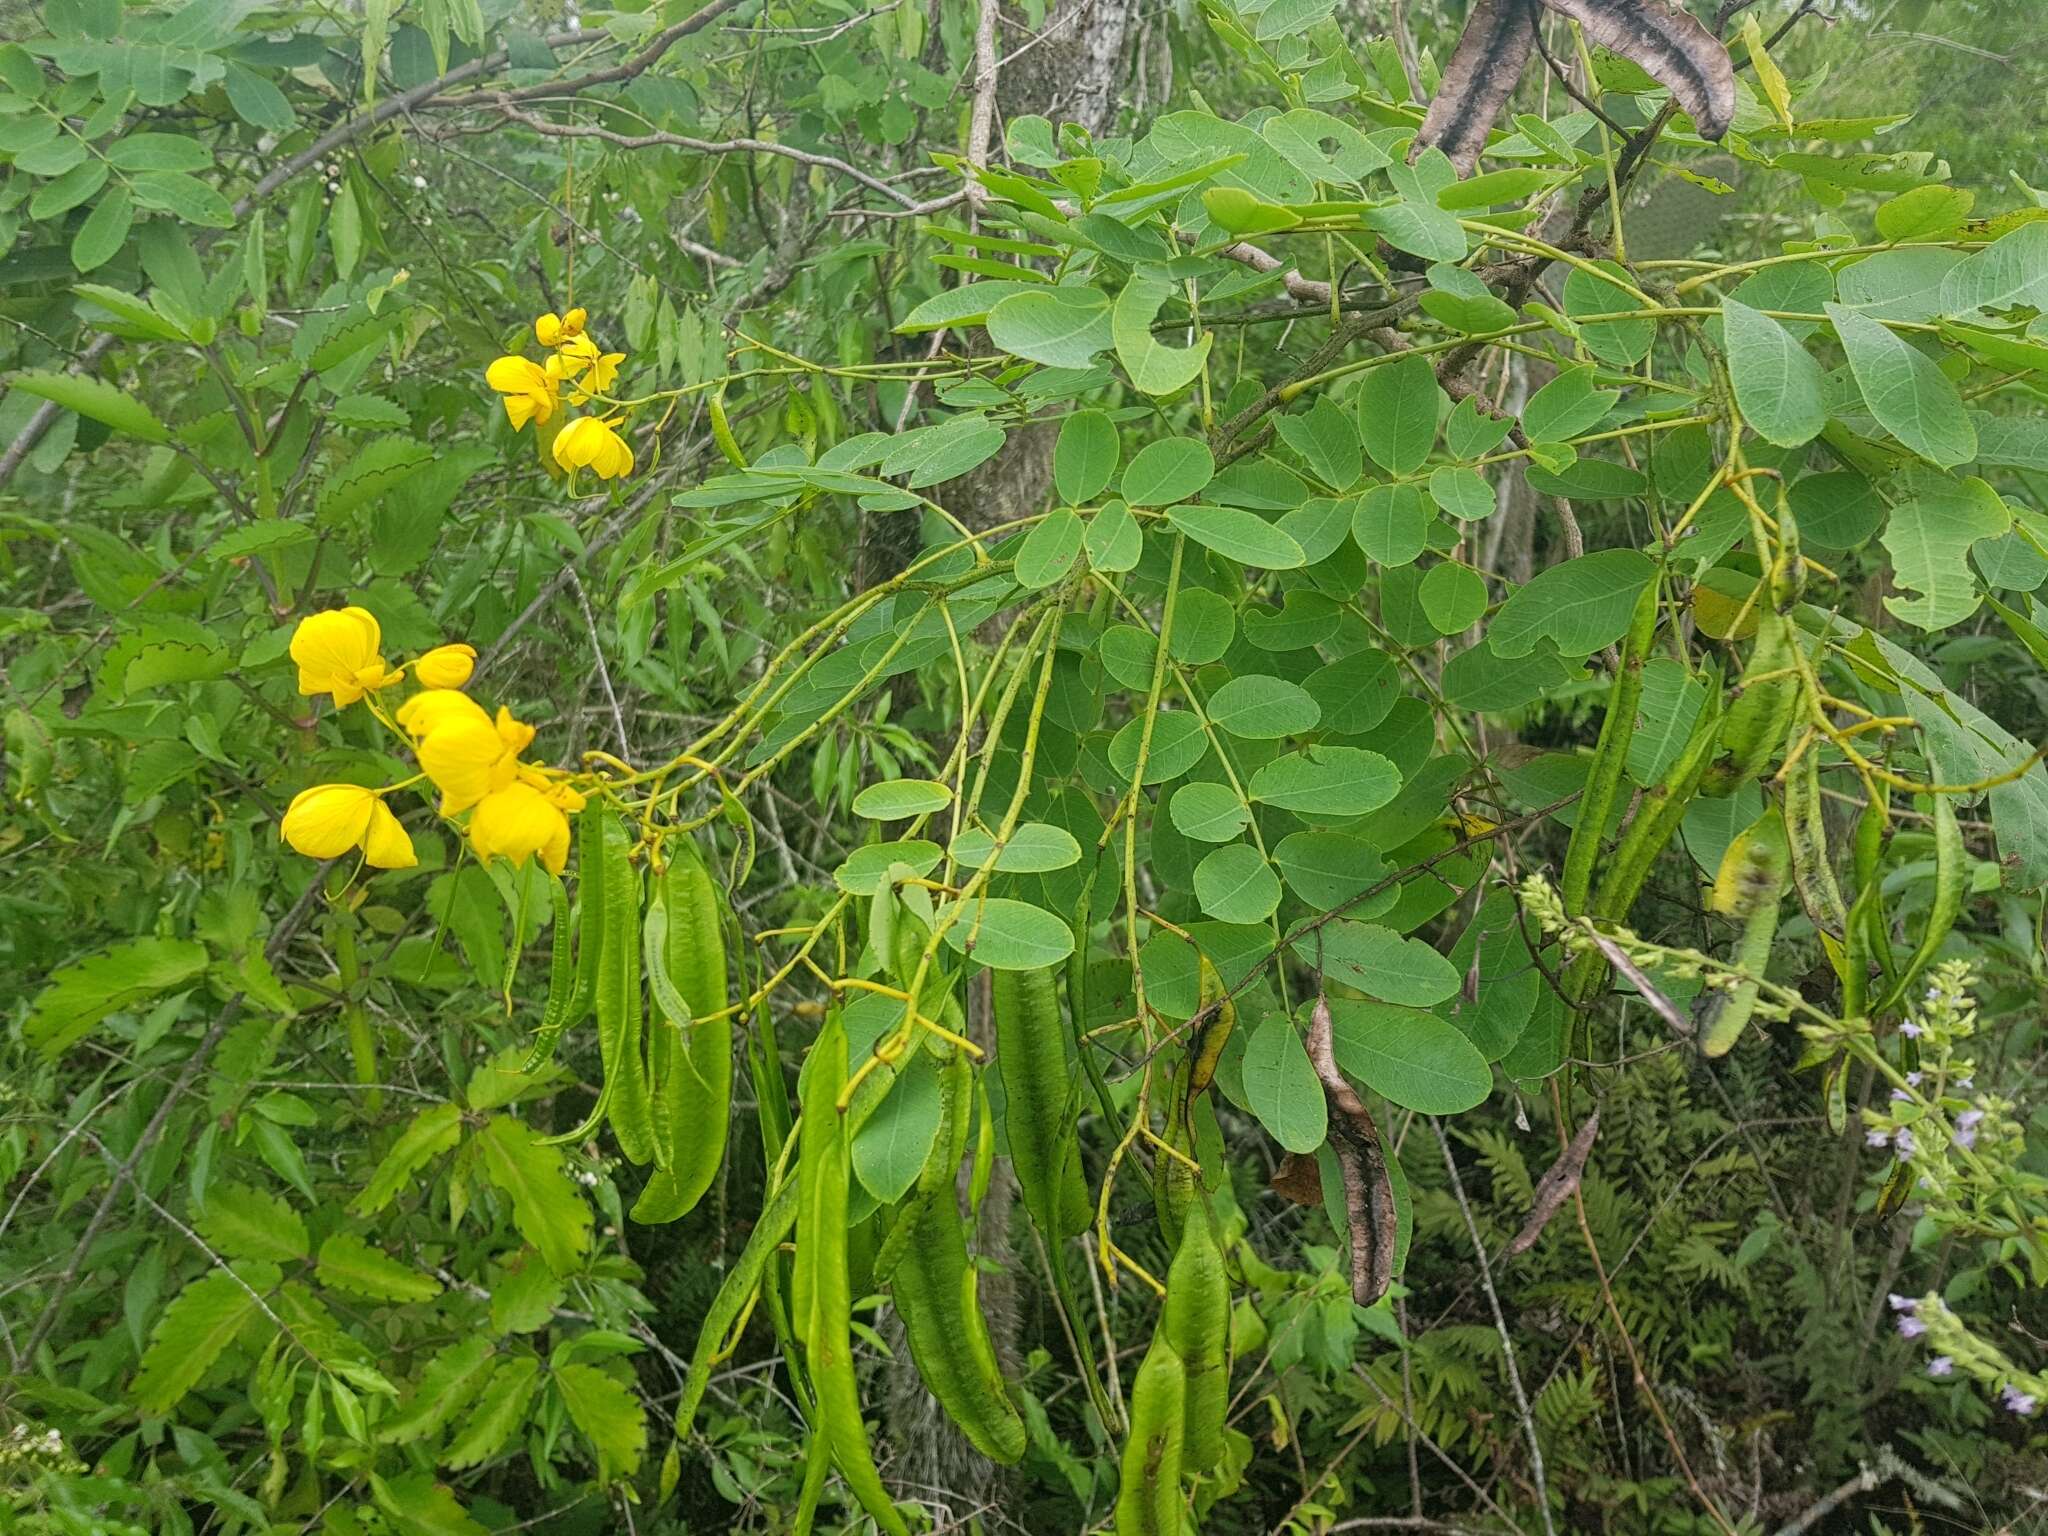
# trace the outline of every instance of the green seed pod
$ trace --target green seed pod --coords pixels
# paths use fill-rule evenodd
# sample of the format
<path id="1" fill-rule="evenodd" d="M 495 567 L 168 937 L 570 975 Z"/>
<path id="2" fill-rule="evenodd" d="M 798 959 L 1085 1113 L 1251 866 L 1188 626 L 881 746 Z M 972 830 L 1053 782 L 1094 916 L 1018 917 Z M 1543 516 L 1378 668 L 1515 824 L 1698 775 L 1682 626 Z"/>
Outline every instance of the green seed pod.
<path id="1" fill-rule="evenodd" d="M 1731 959 L 1747 975 L 1728 990 L 1716 994 L 1709 1005 L 1701 1034 L 1701 1051 L 1710 1058 L 1724 1055 L 1738 1041 L 1755 1007 L 1760 990 L 1758 980 L 1768 965 L 1778 924 L 1780 903 L 1789 875 L 1790 853 L 1782 815 L 1773 807 L 1729 846 L 1717 874 L 1712 904 L 1715 910 L 1739 919 L 1743 925 Z"/>
<path id="2" fill-rule="evenodd" d="M 1130 1431 L 1121 1460 L 1114 1526 L 1116 1536 L 1181 1536 L 1183 1502 L 1180 1487 L 1184 1451 L 1186 1374 L 1182 1361 L 1161 1333 L 1156 1331 L 1135 1378 L 1130 1401 Z"/>
<path id="3" fill-rule="evenodd" d="M 1720 798 L 1758 777 L 1783 746 L 1798 711 L 1800 682 L 1792 670 L 1797 640 L 1792 623 L 1774 610 L 1766 609 L 1760 617 L 1755 646 L 1724 718 L 1720 740 L 1721 756 L 1709 769 L 1701 787 L 1703 793 Z"/>
<path id="4" fill-rule="evenodd" d="M 1027 1442 L 1025 1427 L 1012 1401 L 978 1299 L 977 1272 L 969 1256 L 956 1188 L 973 1090 L 972 1074 L 964 1055 L 955 1052 L 941 1071 L 941 1124 L 915 1189 L 885 1244 L 876 1271 L 887 1275 L 915 1365 L 930 1392 L 974 1447 L 996 1462 L 1012 1464 L 1021 1458 Z"/>
<path id="5" fill-rule="evenodd" d="M 1183 1470 L 1192 1477 L 1207 1473 L 1222 1459 L 1230 1380 L 1229 1350 L 1230 1298 L 1224 1263 L 1207 1209 L 1197 1206 L 1183 1224 L 1182 1237 L 1169 1270 L 1160 1328 L 1184 1366 L 1185 1384 Z"/>
<path id="6" fill-rule="evenodd" d="M 657 1120 L 665 1138 L 666 1165 L 652 1176 L 632 1210 L 634 1220 L 651 1223 L 675 1220 L 695 1207 L 716 1175 L 726 1147 L 732 1095 L 734 1024 L 730 1014 L 720 1018 L 728 1004 L 728 979 L 721 899 L 710 873 L 692 845 L 675 847 L 659 882 L 657 898 L 666 928 L 650 957 L 651 991 L 667 1025 L 657 1033 L 653 1056 Z"/>
<path id="7" fill-rule="evenodd" d="M 1077 1098 L 1062 1026 L 1055 970 L 1047 969 L 992 972 L 991 994 L 996 1036 L 996 1066 L 1003 1088 L 1006 1130 L 1012 1164 L 1027 1211 L 1050 1245 L 1075 1232 L 1073 1189 L 1080 1177 L 1074 1114 Z"/>
<path id="8" fill-rule="evenodd" d="M 644 1164 L 652 1160 L 654 1144 L 651 1092 L 643 1046 L 641 899 L 640 873 L 631 862 L 632 834 L 616 816 L 602 812 L 605 921 L 598 958 L 594 997 L 601 1060 L 608 1096 L 608 1118 L 622 1153 L 631 1163 Z"/>

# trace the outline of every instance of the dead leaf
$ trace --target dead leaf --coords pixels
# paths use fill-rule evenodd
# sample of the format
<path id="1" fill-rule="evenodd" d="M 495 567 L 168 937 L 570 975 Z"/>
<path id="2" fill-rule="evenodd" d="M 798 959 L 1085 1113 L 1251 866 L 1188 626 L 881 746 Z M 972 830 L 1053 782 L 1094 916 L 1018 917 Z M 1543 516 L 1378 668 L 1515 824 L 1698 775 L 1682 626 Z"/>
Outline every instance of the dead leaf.
<path id="1" fill-rule="evenodd" d="M 1597 1134 L 1598 1114 L 1597 1108 L 1579 1129 L 1563 1152 L 1541 1177 L 1534 1190 L 1530 1214 L 1521 1229 L 1505 1250 L 1505 1257 L 1518 1256 L 1534 1246 L 1550 1220 L 1579 1186 L 1590 1149 Z"/>
<path id="2" fill-rule="evenodd" d="M 1322 1190 L 1319 1166 L 1315 1156 L 1289 1152 L 1269 1183 L 1269 1189 L 1293 1204 L 1312 1207 L 1322 1204 Z"/>

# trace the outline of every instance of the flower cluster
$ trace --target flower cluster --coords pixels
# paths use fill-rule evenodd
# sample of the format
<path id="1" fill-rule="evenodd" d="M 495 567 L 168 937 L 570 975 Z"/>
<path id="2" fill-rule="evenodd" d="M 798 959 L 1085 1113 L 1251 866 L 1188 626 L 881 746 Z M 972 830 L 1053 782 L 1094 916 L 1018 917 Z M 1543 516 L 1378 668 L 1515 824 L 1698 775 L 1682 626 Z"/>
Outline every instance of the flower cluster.
<path id="1" fill-rule="evenodd" d="M 1908 1166 L 1928 1214 L 1945 1228 L 1978 1233 L 2003 1233 L 2010 1225 L 2008 1194 L 2020 1172 L 2019 1163 L 2025 1149 L 2024 1133 L 2011 1100 L 1976 1088 L 1973 1062 L 1958 1051 L 1974 1034 L 1977 1014 L 1971 994 L 1972 978 L 1965 962 L 1949 962 L 1933 969 L 1925 992 L 1898 1033 L 1915 1044 L 1916 1066 L 1896 1071 L 1885 1101 L 1863 1111 L 1864 1142 L 1872 1149 L 1888 1148 L 1899 1162 Z"/>
<path id="2" fill-rule="evenodd" d="M 2030 1418 L 2048 1397 L 2048 1378 L 2022 1370 L 1999 1350 L 1973 1333 L 1936 1293 L 1916 1298 L 1893 1293 L 1888 1297 L 1901 1338 L 1920 1341 L 1932 1352 L 1925 1369 L 1930 1377 L 1951 1378 L 1960 1373 L 1997 1392 L 2002 1407 L 2016 1415 Z"/>
<path id="3" fill-rule="evenodd" d="M 538 443 L 566 473 L 587 468 L 601 479 L 618 479 L 632 473 L 635 461 L 631 448 L 619 431 L 623 413 L 589 414 L 557 423 L 565 393 L 571 405 L 584 406 L 609 394 L 625 354 L 605 352 L 586 332 L 587 312 L 577 307 L 565 315 L 543 314 L 534 323 L 535 338 L 548 354 L 541 363 L 520 355 L 501 356 L 486 369 L 486 383 L 501 395 L 507 416 L 515 432 L 534 422 Z"/>
<path id="4" fill-rule="evenodd" d="M 404 666 L 390 667 L 381 654 L 381 631 L 374 614 L 351 607 L 310 616 L 297 627 L 289 651 L 299 670 L 299 692 L 308 697 L 329 694 L 340 707 L 366 699 L 372 716 L 412 744 L 424 777 L 441 792 L 440 813 L 451 818 L 467 814 L 467 835 L 479 859 L 506 858 L 517 866 L 536 854 L 551 872 L 561 873 L 570 845 L 568 817 L 583 809 L 584 798 L 561 773 L 520 760 L 536 733 L 501 707 L 494 716 L 461 690 L 471 677 L 476 652 L 465 643 L 440 646 Z M 296 851 L 314 858 L 336 858 L 358 848 L 372 868 L 401 869 L 417 864 L 416 850 L 384 798 L 407 784 L 373 788 L 350 784 L 322 784 L 297 794 L 282 819 L 280 834 Z M 376 696 L 411 672 L 422 688 L 388 716 Z"/>

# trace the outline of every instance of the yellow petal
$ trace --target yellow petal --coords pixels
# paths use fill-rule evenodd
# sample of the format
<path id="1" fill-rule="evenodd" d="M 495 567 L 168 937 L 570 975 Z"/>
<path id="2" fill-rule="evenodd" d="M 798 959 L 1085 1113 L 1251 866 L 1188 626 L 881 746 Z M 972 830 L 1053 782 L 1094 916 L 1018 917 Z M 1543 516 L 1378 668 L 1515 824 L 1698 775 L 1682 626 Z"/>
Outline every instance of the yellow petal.
<path id="1" fill-rule="evenodd" d="M 570 849 L 571 837 L 569 822 L 557 813 L 557 823 L 548 840 L 539 851 L 543 865 L 552 874 L 560 876 L 565 868 Z"/>
<path id="2" fill-rule="evenodd" d="M 416 740 L 422 739 L 439 726 L 456 719 L 472 719 L 490 728 L 490 717 L 483 707 L 467 696 L 452 689 L 433 688 L 415 695 L 399 707 L 396 716 L 399 725 Z"/>
<path id="3" fill-rule="evenodd" d="M 587 321 L 587 310 L 582 307 L 572 307 L 563 317 L 563 333 L 574 336 L 581 333 Z"/>
<path id="4" fill-rule="evenodd" d="M 511 757 L 516 757 L 530 745 L 536 733 L 533 727 L 517 720 L 506 707 L 500 706 L 493 724 L 506 754 Z"/>
<path id="5" fill-rule="evenodd" d="M 373 803 L 363 842 L 367 864 L 378 869 L 398 869 L 414 867 L 418 861 L 412 842 L 396 817 L 380 798 Z"/>
<path id="6" fill-rule="evenodd" d="M 502 855 L 516 865 L 560 842 L 566 859 L 568 827 L 560 811 L 527 783 L 514 782 L 483 797 L 469 822 L 469 837 L 478 857 L 486 861 Z"/>
<path id="7" fill-rule="evenodd" d="M 523 394 L 547 391 L 549 383 L 548 375 L 541 365 L 521 356 L 509 355 L 500 357 L 489 365 L 486 371 L 486 382 L 492 389 L 509 394 Z"/>
<path id="8" fill-rule="evenodd" d="M 435 648 L 419 658 L 414 667 L 414 673 L 421 684 L 430 689 L 458 689 L 468 682 L 473 670 L 477 653 L 474 647 L 464 643 L 455 643 Z"/>
<path id="9" fill-rule="evenodd" d="M 361 697 L 366 679 L 373 687 L 383 674 L 383 664 L 378 652 L 382 632 L 373 614 L 356 606 L 309 615 L 296 628 L 288 650 L 299 668 L 299 691 L 307 697 L 330 691 L 341 705 Z"/>
<path id="10" fill-rule="evenodd" d="M 506 753 L 497 731 L 488 720 L 459 716 L 436 726 L 421 741 L 417 752 L 421 767 L 443 794 L 441 812 L 452 815 L 475 805 L 495 788 L 496 772 Z"/>
<path id="11" fill-rule="evenodd" d="M 323 859 L 336 858 L 361 844 L 374 812 L 382 808 L 375 791 L 356 785 L 334 784 L 311 787 L 295 796 L 281 821 L 281 836 L 295 851 L 310 857 Z"/>
<path id="12" fill-rule="evenodd" d="M 551 347 L 557 345 L 564 336 L 564 327 L 561 318 L 551 312 L 537 317 L 534 323 L 535 335 L 541 345 Z"/>

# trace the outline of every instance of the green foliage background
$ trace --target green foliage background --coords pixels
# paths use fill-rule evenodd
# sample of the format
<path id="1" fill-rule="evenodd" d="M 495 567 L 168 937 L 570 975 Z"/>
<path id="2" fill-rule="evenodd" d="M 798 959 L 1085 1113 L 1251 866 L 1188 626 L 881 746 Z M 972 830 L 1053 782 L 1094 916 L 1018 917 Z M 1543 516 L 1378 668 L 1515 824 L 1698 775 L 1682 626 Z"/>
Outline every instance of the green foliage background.
<path id="1" fill-rule="evenodd" d="M 1584 47 L 1561 18 L 1519 85 L 1474 183 L 1408 146 L 1466 17 L 1463 3 L 1042 7 L 718 0 L 567 13 L 511 0 L 368 0 L 362 7 L 45 0 L 0 27 L 0 604 L 8 796 L 0 833 L 0 1528 L 42 1533 L 870 1530 L 837 1441 L 826 1458 L 782 1252 L 713 1368 L 698 1335 L 780 1189 L 813 1039 L 843 1022 L 857 1067 L 918 994 L 991 1048 L 989 982 L 1050 960 L 1084 1062 L 1056 1044 L 1090 1220 L 1020 1190 L 1002 1074 L 979 1064 L 962 1187 L 985 1314 L 1028 1445 L 1000 1469 L 961 1442 L 912 1367 L 879 1249 L 938 1135 L 908 1068 L 851 1141 L 853 1361 L 881 1480 L 914 1529 L 1111 1527 L 1132 1381 L 1161 1312 L 1175 1156 L 1199 1165 L 1230 1275 L 1230 1432 L 1222 1464 L 1171 1500 L 1209 1532 L 2026 1530 L 2048 1470 L 2039 1413 L 2011 1411 L 2048 1367 L 2041 1038 L 2048 845 L 2048 515 L 2048 186 L 2037 19 L 2022 0 L 1699 6 L 1741 65 L 1734 131 L 1709 144 L 1633 62 Z M 472 692 L 539 727 L 535 759 L 589 770 L 638 825 L 682 826 L 714 872 L 740 1042 L 726 1155 L 701 1203 L 669 1225 L 628 1216 L 650 1173 L 586 1119 L 607 1076 L 587 1020 L 524 1071 L 593 868 L 480 867 L 426 799 L 399 797 L 420 865 L 380 875 L 281 848 L 279 812 L 310 783 L 395 783 L 414 769 L 364 718 L 299 696 L 286 648 L 300 618 L 348 602 L 374 611 L 393 659 L 459 640 L 481 652 Z M 633 477 L 569 483 L 502 414 L 482 371 L 573 303 L 624 365 Z M 1616 910 L 1596 903 L 1710 699 L 1739 703 L 1760 616 L 1803 643 L 1808 689 L 1733 795 L 1695 798 Z M 1396 1288 L 1359 1305 L 1329 1100 L 1305 1044 L 1321 996 L 1389 1159 Z M 1216 1021 L 1210 964 L 1236 1011 L 1214 1082 L 1176 1123 L 1189 1025 Z M 1711 886 L 1784 824 L 1803 846 L 1732 911 Z M 1701 1055 L 1717 982 L 1750 980 L 1759 1011 L 1728 1055 Z M 888 933 L 937 923 L 959 890 L 993 899 L 903 967 Z M 1546 1202 L 1538 1181 L 1597 1106 L 1582 1185 Z M 894 780 L 947 785 L 937 818 L 859 797 Z M 1959 1369 L 1897 1332 L 1890 1295 L 1919 1302 Z M 590 752 L 673 773 L 653 803 Z M 1965 962 L 1976 1016 L 1941 992 L 1939 962 Z"/>

